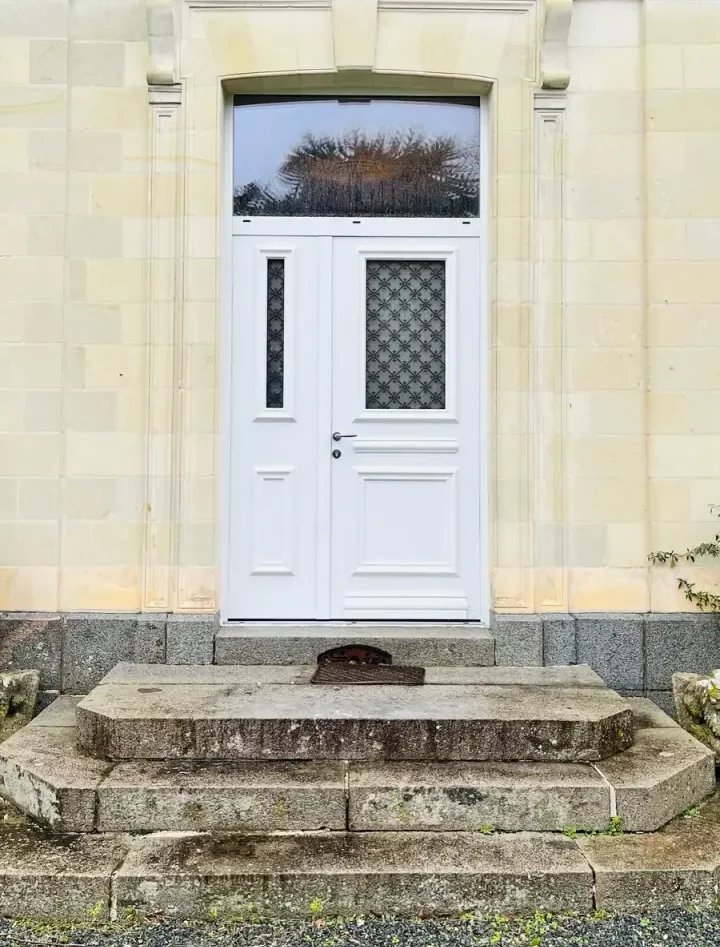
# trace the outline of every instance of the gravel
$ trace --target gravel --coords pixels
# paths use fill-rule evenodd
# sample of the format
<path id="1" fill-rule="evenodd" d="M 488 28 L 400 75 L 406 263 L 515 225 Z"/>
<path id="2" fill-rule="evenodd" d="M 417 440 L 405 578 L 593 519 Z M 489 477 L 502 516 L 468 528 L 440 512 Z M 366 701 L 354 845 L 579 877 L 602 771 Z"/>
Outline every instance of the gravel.
<path id="1" fill-rule="evenodd" d="M 305 947 L 469 947 L 620 947 L 720 947 L 720 913 L 670 910 L 644 916 L 611 916 L 600 912 L 589 917 L 564 917 L 539 914 L 530 919 L 510 920 L 501 917 L 452 920 L 355 919 L 351 920 L 318 919 L 305 922 L 253 921 L 193 923 L 167 922 L 124 923 L 82 926 L 0 921 L 0 947 L 45 947 L 50 944 L 71 947 L 208 947 Z"/>

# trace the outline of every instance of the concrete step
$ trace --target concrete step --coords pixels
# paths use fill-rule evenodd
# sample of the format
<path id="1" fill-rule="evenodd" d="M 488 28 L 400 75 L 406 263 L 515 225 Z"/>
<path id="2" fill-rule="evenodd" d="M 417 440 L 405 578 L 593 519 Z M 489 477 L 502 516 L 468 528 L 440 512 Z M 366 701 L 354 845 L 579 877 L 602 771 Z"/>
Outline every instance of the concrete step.
<path id="1" fill-rule="evenodd" d="M 74 720 L 77 698 L 61 697 L 21 732 L 0 746 L 0 793 L 55 831 L 89 832 L 224 831 L 258 832 L 331 830 L 382 831 L 475 831 L 484 826 L 505 832 L 526 831 L 603 830 L 612 816 L 619 815 L 626 831 L 651 831 L 706 797 L 715 788 L 713 755 L 645 699 L 630 699 L 637 728 L 632 748 L 598 764 L 530 763 L 485 763 L 245 762 L 227 763 L 146 761 L 118 763 L 93 758 L 77 748 Z"/>
<path id="2" fill-rule="evenodd" d="M 319 655 L 328 649 L 351 644 L 362 644 L 390 652 L 394 663 L 427 666 L 490 666 L 494 664 L 494 639 L 487 627 L 470 624 L 403 624 L 383 625 L 341 622 L 328 624 L 240 624 L 221 627 L 215 636 L 215 663 L 221 665 L 292 665 L 315 664 Z"/>
<path id="3" fill-rule="evenodd" d="M 96 756 L 117 760 L 143 759 L 168 760 L 302 760 L 343 759 L 586 762 L 605 758 L 630 746 L 632 721 L 629 705 L 613 691 L 597 686 L 538 686 L 519 684 L 430 684 L 419 687 L 248 683 L 248 668 L 203 668 L 195 683 L 167 684 L 146 676 L 142 684 L 101 683 L 76 708 L 79 747 Z"/>
<path id="4" fill-rule="evenodd" d="M 50 835 L 0 803 L 0 916 L 12 918 L 86 921 L 157 915 L 195 920 L 286 917 L 309 918 L 364 915 L 435 916 L 464 914 L 533 916 L 538 912 L 586 914 L 595 909 L 636 913 L 681 906 L 713 911 L 717 901 L 717 878 L 720 871 L 720 807 L 714 798 L 691 818 L 681 817 L 660 831 L 642 835 L 564 837 L 537 833 L 493 834 L 469 833 L 347 832 L 259 835 L 172 832 L 135 836 L 124 834 Z"/>

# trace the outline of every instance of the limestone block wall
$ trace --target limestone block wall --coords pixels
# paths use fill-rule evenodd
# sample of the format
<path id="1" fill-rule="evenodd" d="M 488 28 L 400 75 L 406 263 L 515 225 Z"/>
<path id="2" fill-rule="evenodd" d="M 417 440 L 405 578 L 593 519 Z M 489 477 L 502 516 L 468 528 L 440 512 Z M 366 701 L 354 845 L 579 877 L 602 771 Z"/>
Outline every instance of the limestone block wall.
<path id="1" fill-rule="evenodd" d="M 138 609 L 140 603 L 146 452 L 147 350 L 146 249 L 148 178 L 148 136 L 145 9 L 140 0 L 36 0 L 8 0 L 0 5 L 0 342 L 0 602 L 5 609 L 48 610 L 90 608 Z"/>
<path id="2" fill-rule="evenodd" d="M 490 95 L 490 214 L 486 281 L 491 317 L 491 563 L 495 612 L 673 612 L 685 608 L 671 572 L 647 568 L 649 549 L 701 541 L 713 530 L 712 502 L 720 502 L 720 421 L 717 359 L 720 336 L 720 6 L 716 0 L 126 0 L 2 0 L 0 15 L 0 611 L 215 611 L 219 603 L 223 468 L 221 403 L 223 298 L 227 292 L 222 220 L 231 196 L 224 177 L 225 99 L 232 91 L 407 90 Z M 714 583 L 717 572 L 700 568 L 683 572 Z"/>

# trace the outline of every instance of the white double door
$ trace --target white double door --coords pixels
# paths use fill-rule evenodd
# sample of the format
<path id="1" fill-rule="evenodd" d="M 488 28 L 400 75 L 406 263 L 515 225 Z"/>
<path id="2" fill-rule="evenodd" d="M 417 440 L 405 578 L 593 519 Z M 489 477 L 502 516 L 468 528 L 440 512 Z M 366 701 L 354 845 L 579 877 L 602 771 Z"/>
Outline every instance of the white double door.
<path id="1" fill-rule="evenodd" d="M 224 614 L 229 620 L 477 620 L 483 618 L 481 404 L 485 383 L 481 369 L 480 249 L 477 237 L 428 237 L 245 235 L 233 236 L 229 496 Z"/>

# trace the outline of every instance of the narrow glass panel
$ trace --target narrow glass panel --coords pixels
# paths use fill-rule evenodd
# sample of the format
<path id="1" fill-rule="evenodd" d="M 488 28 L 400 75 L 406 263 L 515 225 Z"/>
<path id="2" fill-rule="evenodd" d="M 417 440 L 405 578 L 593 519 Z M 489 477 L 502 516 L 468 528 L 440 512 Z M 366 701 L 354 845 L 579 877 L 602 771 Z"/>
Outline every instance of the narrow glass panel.
<path id="1" fill-rule="evenodd" d="M 323 97 L 290 98 L 235 96 L 234 117 L 234 214 L 256 216 L 343 216 L 465 218 L 478 216 L 480 129 L 479 101 L 471 98 L 438 99 L 376 97 L 342 99 Z"/>
<path id="2" fill-rule="evenodd" d="M 284 408 L 284 302 L 284 259 L 267 259 L 267 268 L 266 378 L 266 408 Z"/>
<path id="3" fill-rule="evenodd" d="M 366 274 L 366 408 L 374 409 L 443 409 L 445 404 L 445 262 L 441 260 L 368 260 Z"/>

